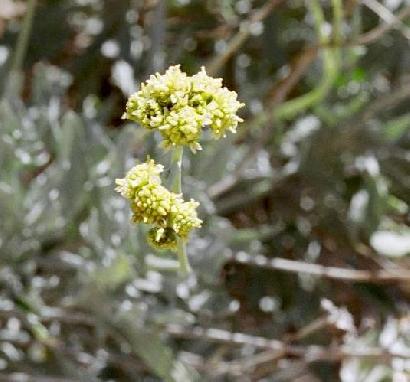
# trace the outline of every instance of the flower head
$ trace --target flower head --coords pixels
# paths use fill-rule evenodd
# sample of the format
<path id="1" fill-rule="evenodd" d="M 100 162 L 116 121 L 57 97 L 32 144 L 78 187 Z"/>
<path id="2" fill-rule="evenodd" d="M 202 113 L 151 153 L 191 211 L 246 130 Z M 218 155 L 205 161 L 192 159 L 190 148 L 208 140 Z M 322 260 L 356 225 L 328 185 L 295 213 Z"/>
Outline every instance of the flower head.
<path id="1" fill-rule="evenodd" d="M 186 202 L 182 199 L 182 194 L 177 194 L 170 191 L 162 185 L 160 175 L 163 170 L 163 166 L 156 164 L 152 159 L 148 159 L 146 162 L 135 166 L 126 174 L 125 178 L 116 180 L 116 191 L 129 200 L 132 212 L 132 222 L 149 224 L 153 226 L 147 236 L 149 243 L 156 248 L 167 249 L 176 249 L 176 238 L 186 239 L 192 229 L 200 227 L 202 222 L 198 217 L 196 210 L 200 203 L 193 200 Z"/>
<path id="2" fill-rule="evenodd" d="M 202 131 L 205 127 L 209 127 L 212 131 L 215 139 L 225 136 L 227 131 L 235 132 L 238 124 L 242 119 L 237 116 L 237 110 L 245 105 L 237 101 L 237 93 L 222 86 L 222 79 L 216 79 L 208 76 L 204 68 L 194 76 L 188 76 L 180 70 L 180 65 L 170 67 L 163 75 L 158 74 L 150 76 L 149 80 L 141 85 L 141 89 L 129 98 L 123 118 L 127 118 L 140 124 L 150 130 L 157 129 L 164 139 L 164 146 L 183 145 L 189 146 L 193 152 L 201 148 L 199 142 Z"/>

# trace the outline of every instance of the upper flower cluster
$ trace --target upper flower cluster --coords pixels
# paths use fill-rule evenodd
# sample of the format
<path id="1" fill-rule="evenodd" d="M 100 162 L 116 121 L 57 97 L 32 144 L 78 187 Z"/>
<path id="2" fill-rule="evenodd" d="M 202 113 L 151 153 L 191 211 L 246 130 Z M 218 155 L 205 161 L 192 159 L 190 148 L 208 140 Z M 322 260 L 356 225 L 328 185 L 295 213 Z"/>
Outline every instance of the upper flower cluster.
<path id="1" fill-rule="evenodd" d="M 222 86 L 222 79 L 215 79 L 207 75 L 204 66 L 197 75 L 189 76 L 180 70 L 180 65 L 172 66 L 163 74 L 151 75 L 147 81 L 141 85 L 141 89 L 129 97 L 123 117 L 137 122 L 147 129 L 158 129 L 164 140 L 163 145 L 167 147 L 175 145 L 188 145 L 194 152 L 201 149 L 199 142 L 203 128 L 208 126 L 211 130 L 215 139 L 225 136 L 227 131 L 235 132 L 238 124 L 242 119 L 237 116 L 237 110 L 245 105 L 237 101 L 237 93 Z"/>
<path id="2" fill-rule="evenodd" d="M 192 199 L 189 201 L 184 201 L 181 194 L 177 194 L 170 191 L 161 185 L 160 175 L 163 171 L 163 166 L 155 163 L 153 159 L 148 159 L 146 162 L 135 166 L 126 174 L 125 178 L 120 179 L 116 179 L 116 190 L 131 202 L 131 207 L 133 214 L 133 221 L 137 223 L 144 223 L 154 225 L 148 234 L 148 241 L 156 247 L 164 249 L 175 249 L 178 237 L 185 239 L 193 228 L 200 227 L 202 222 L 197 216 L 196 209 L 200 204 Z"/>

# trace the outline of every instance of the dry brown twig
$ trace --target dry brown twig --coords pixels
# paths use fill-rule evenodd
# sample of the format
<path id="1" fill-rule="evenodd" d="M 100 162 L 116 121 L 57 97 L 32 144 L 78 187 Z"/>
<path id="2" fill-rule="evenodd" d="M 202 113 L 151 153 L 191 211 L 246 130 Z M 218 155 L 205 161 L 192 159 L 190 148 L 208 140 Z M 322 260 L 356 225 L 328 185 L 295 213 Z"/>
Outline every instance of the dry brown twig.
<path id="1" fill-rule="evenodd" d="M 402 11 L 401 10 L 392 22 L 385 23 L 359 36 L 355 43 L 358 45 L 366 45 L 371 43 L 377 40 L 381 37 L 387 32 L 392 29 L 400 22 L 401 22 L 410 15 L 410 6 L 406 6 Z"/>
<path id="2" fill-rule="evenodd" d="M 330 279 L 358 283 L 388 283 L 403 282 L 410 283 L 410 270 L 402 270 L 397 269 L 391 270 L 384 270 L 386 269 L 372 271 L 368 270 L 361 270 L 342 268 L 338 267 L 326 266 L 281 258 L 269 258 L 262 255 L 252 256 L 244 252 L 240 252 L 236 254 L 227 254 L 227 260 L 235 262 L 268 269 L 282 271 L 299 274 L 303 274 Z"/>
<path id="3" fill-rule="evenodd" d="M 303 346 L 293 345 L 289 345 L 285 342 L 273 339 L 250 335 L 242 333 L 234 333 L 229 331 L 218 329 L 211 329 L 199 327 L 188 327 L 176 324 L 174 325 L 168 325 L 164 328 L 166 332 L 173 337 L 191 340 L 200 340 L 224 344 L 228 344 L 234 346 L 249 345 L 259 349 L 283 352 L 286 355 L 298 357 L 303 359 L 307 362 L 314 362 L 320 360 L 336 361 L 351 357 L 366 358 L 375 359 L 380 358 L 384 359 L 399 358 L 407 359 L 410 358 L 410 353 L 405 351 L 399 352 L 393 352 L 386 349 L 372 347 L 357 349 L 346 346 L 334 347 L 325 347 L 313 345 Z"/>
<path id="4" fill-rule="evenodd" d="M 211 75 L 215 75 L 223 66 L 243 44 L 247 40 L 251 34 L 251 25 L 262 21 L 271 13 L 274 8 L 285 0 L 269 0 L 259 9 L 254 12 L 248 19 L 240 24 L 240 29 L 235 36 L 231 38 L 223 54 L 219 55 L 209 62 L 206 66 L 208 71 Z"/>
<path id="5" fill-rule="evenodd" d="M 401 19 L 394 14 L 387 8 L 376 0 L 362 0 L 363 4 L 379 16 L 383 20 L 388 24 L 392 25 L 392 27 L 397 29 L 406 37 L 404 38 L 410 39 L 410 30 L 407 26 L 402 23 Z"/>

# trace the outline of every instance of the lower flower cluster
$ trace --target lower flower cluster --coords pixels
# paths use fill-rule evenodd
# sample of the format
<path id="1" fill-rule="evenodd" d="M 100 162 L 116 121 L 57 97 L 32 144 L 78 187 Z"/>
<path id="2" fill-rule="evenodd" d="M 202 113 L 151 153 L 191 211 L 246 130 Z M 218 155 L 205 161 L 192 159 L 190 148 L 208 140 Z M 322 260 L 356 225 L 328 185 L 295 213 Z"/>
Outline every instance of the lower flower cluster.
<path id="1" fill-rule="evenodd" d="M 192 229 L 200 227 L 202 222 L 197 215 L 196 208 L 200 204 L 192 199 L 189 201 L 184 201 L 181 194 L 177 194 L 166 189 L 161 183 L 160 175 L 163 171 L 163 166 L 155 163 L 153 159 L 148 159 L 146 162 L 135 166 L 126 174 L 125 178 L 120 179 L 116 179 L 116 191 L 129 200 L 133 214 L 132 220 L 136 223 L 143 223 L 153 225 L 147 236 L 148 242 L 154 247 L 160 249 L 168 249 L 175 250 L 177 246 L 177 238 L 186 239 Z"/>

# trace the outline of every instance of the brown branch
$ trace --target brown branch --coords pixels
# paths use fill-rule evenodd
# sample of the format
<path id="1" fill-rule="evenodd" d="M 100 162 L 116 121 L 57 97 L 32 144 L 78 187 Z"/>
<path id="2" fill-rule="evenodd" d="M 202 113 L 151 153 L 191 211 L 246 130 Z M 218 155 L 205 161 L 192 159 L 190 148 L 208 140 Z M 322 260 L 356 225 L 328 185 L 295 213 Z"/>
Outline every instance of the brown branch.
<path id="1" fill-rule="evenodd" d="M 358 45 L 366 45 L 371 43 L 377 40 L 381 37 L 387 32 L 397 26 L 399 22 L 403 21 L 406 17 L 410 16 L 410 6 L 408 6 L 398 13 L 393 22 L 383 24 L 359 36 L 355 43 Z"/>
<path id="2" fill-rule="evenodd" d="M 303 359 L 307 362 L 314 362 L 320 360 L 336 361 L 351 357 L 375 359 L 386 359 L 397 358 L 410 359 L 410 352 L 406 351 L 401 351 L 393 352 L 386 349 L 375 347 L 368 347 L 360 349 L 352 348 L 348 346 L 332 347 L 326 347 L 313 345 L 305 346 L 288 345 L 286 342 L 242 333 L 235 333 L 220 329 L 211 329 L 199 327 L 188 327 L 178 324 L 165 326 L 165 331 L 170 335 L 177 338 L 192 340 L 199 340 L 218 343 L 235 346 L 248 345 L 260 349 L 270 350 L 283 352 L 283 355 L 299 357 Z"/>
<path id="3" fill-rule="evenodd" d="M 200 339 L 212 342 L 234 345 L 250 345 L 260 349 L 283 350 L 283 343 L 280 341 L 272 339 L 240 333 L 233 333 L 225 330 L 208 328 L 196 327 L 191 328 L 181 325 L 175 324 L 172 324 L 165 326 L 165 332 L 174 337 L 185 339 Z"/>
<path id="4" fill-rule="evenodd" d="M 373 101 L 370 105 L 362 114 L 361 120 L 367 120 L 371 118 L 379 112 L 385 111 L 390 109 L 398 105 L 410 97 L 410 77 L 406 81 L 399 86 L 393 89 L 389 92 L 382 95 L 378 98 Z"/>
<path id="5" fill-rule="evenodd" d="M 381 19 L 390 24 L 393 24 L 393 27 L 397 29 L 408 39 L 410 39 L 410 28 L 403 24 L 402 21 L 387 8 L 376 0 L 362 0 L 364 5 L 365 5 L 372 11 L 378 15 Z"/>
<path id="6" fill-rule="evenodd" d="M 241 23 L 240 29 L 234 37 L 232 37 L 225 51 L 220 55 L 216 57 L 208 63 L 207 67 L 207 71 L 212 75 L 218 74 L 217 73 L 229 59 L 243 44 L 249 37 L 251 33 L 251 25 L 255 23 L 263 21 L 273 10 L 277 6 L 284 0 L 269 0 L 259 9 L 252 14 L 247 21 Z"/>
<path id="7" fill-rule="evenodd" d="M 367 270 L 360 270 L 320 265 L 321 264 L 313 264 L 300 261 L 290 260 L 276 257 L 271 259 L 262 255 L 252 256 L 244 252 L 239 253 L 227 256 L 230 261 L 268 269 L 300 274 L 305 274 L 318 277 L 349 282 L 360 283 L 384 283 L 405 282 L 410 283 L 410 270 L 403 270 L 399 269 L 389 270 L 377 270 L 373 271 Z"/>
<path id="8" fill-rule="evenodd" d="M 316 58 L 319 50 L 319 46 L 312 46 L 304 49 L 296 58 L 293 63 L 290 64 L 290 71 L 288 75 L 283 79 L 278 82 L 274 85 L 268 99 L 268 107 L 284 102 L 289 94 L 297 84 L 298 82 Z"/>

